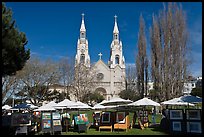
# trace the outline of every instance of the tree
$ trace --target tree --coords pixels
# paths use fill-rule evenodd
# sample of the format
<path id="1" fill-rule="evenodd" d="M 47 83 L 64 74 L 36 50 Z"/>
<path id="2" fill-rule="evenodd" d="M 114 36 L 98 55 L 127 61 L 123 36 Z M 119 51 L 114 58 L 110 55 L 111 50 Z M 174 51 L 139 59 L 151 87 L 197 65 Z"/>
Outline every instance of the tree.
<path id="1" fill-rule="evenodd" d="M 195 87 L 197 88 L 193 88 L 190 94 L 194 96 L 197 96 L 202 97 L 202 87 Z"/>
<path id="2" fill-rule="evenodd" d="M 32 104 L 37 105 L 38 105 L 43 101 L 52 99 L 51 93 L 49 90 L 49 85 L 53 84 L 54 83 L 58 83 L 59 81 L 59 74 L 57 64 L 51 61 L 52 60 L 47 60 L 44 62 L 41 61 L 37 58 L 31 58 L 26 64 L 24 68 L 19 72 L 19 77 L 20 81 L 22 81 L 23 90 L 22 90 L 17 94 L 16 95 L 20 97 L 24 97 L 25 99 L 30 101 Z"/>
<path id="3" fill-rule="evenodd" d="M 102 102 L 105 98 L 99 93 L 95 92 L 91 93 L 89 95 L 89 100 L 91 103 L 93 107 L 94 103 L 98 103 Z"/>
<path id="4" fill-rule="evenodd" d="M 138 91 L 140 95 L 141 99 L 142 97 L 143 99 L 144 95 L 147 96 L 147 88 L 148 72 L 148 61 L 146 53 L 146 46 L 145 29 L 145 25 L 144 20 L 141 14 L 140 17 L 140 24 L 139 28 L 138 45 L 137 43 L 138 49 L 138 53 L 136 58 L 137 78 L 137 85 Z"/>
<path id="5" fill-rule="evenodd" d="M 137 92 L 136 77 L 136 67 L 134 66 L 128 66 L 126 70 L 126 89 L 131 90 Z"/>
<path id="6" fill-rule="evenodd" d="M 11 9 L 7 9 L 4 2 L 3 4 L 2 2 L 2 69 L 3 67 L 2 76 L 4 77 L 8 75 L 15 75 L 16 71 L 21 70 L 24 66 L 26 62 L 30 57 L 30 51 L 28 48 L 26 51 L 25 47 L 26 43 L 27 45 L 27 41 L 25 33 L 19 31 L 15 24 L 15 22 L 12 18 L 12 13 Z"/>
<path id="7" fill-rule="evenodd" d="M 94 79 L 96 76 L 96 72 L 94 68 L 90 68 L 85 66 L 86 65 L 81 64 L 77 64 L 79 65 L 75 66 L 74 81 L 73 85 L 74 89 L 73 94 L 76 98 L 76 100 L 87 103 L 89 102 L 89 97 L 90 93 L 93 93 L 93 90 L 92 92 L 95 82 L 94 84 Z"/>
<path id="8" fill-rule="evenodd" d="M 64 87 L 64 92 L 62 96 L 61 94 L 61 98 L 63 95 L 65 99 L 66 98 L 69 99 L 70 98 L 69 96 L 72 91 L 72 88 L 71 88 L 74 81 L 74 59 L 71 58 L 70 60 L 68 59 L 64 59 L 66 58 L 62 59 L 59 61 L 59 65 L 60 79 L 60 84 L 61 82 Z"/>
<path id="9" fill-rule="evenodd" d="M 15 91 L 18 90 L 19 82 L 18 83 L 18 79 L 15 75 L 13 76 L 8 76 L 2 77 L 2 104 L 7 103 L 8 99 L 11 98 L 12 98 L 12 95 L 13 97 Z"/>
<path id="10" fill-rule="evenodd" d="M 140 95 L 141 94 L 139 94 L 134 91 L 130 89 L 126 89 L 128 90 L 124 90 L 119 93 L 119 96 L 124 99 L 129 99 L 133 101 L 139 100 L 141 98 Z"/>
<path id="11" fill-rule="evenodd" d="M 179 7 L 175 4 L 169 3 L 167 11 L 164 4 L 164 9 L 160 11 L 159 16 L 153 15 L 153 24 L 150 30 L 150 37 L 151 53 L 152 61 L 151 68 L 152 72 L 151 72 L 154 83 L 155 90 L 159 92 L 159 97 L 160 101 L 168 100 L 175 97 L 179 97 L 182 94 L 183 84 L 186 80 L 186 77 L 188 73 L 188 66 L 190 62 L 189 58 L 186 56 L 190 54 L 188 44 L 188 34 L 186 25 L 186 21 L 185 14 L 181 7 Z"/>

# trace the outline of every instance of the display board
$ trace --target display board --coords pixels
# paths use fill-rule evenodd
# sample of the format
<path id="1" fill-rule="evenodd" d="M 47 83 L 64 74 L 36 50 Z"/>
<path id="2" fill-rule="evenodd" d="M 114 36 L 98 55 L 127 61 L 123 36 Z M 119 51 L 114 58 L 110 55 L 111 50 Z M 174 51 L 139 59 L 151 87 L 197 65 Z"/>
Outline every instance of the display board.
<path id="1" fill-rule="evenodd" d="M 198 122 L 192 121 L 188 121 L 187 124 L 187 132 L 192 133 L 202 133 L 201 122 L 196 121 Z"/>
<path id="2" fill-rule="evenodd" d="M 49 112 L 42 112 L 42 119 L 51 119 L 51 113 Z"/>
<path id="3" fill-rule="evenodd" d="M 112 131 L 114 122 L 113 124 L 113 120 L 114 119 L 113 114 L 115 113 L 106 111 L 104 113 L 103 111 L 100 118 L 100 122 L 99 131 L 102 129 L 110 129 L 112 133 Z"/>
<path id="4" fill-rule="evenodd" d="M 80 124 L 89 124 L 88 118 L 87 114 L 79 114 L 79 115 L 74 117 L 75 119 L 75 121 L 77 125 Z"/>
<path id="5" fill-rule="evenodd" d="M 102 112 L 102 113 L 101 117 L 102 115 L 101 122 L 102 123 L 110 123 L 111 121 L 110 122 L 111 116 L 111 112 Z"/>
<path id="6" fill-rule="evenodd" d="M 60 131 L 61 132 L 62 131 L 62 127 L 61 123 L 60 116 L 59 112 L 52 112 L 52 119 L 53 125 L 52 123 L 53 127 L 53 132 Z"/>
<path id="7" fill-rule="evenodd" d="M 186 119 L 189 120 L 201 120 L 201 110 L 199 109 L 186 109 Z"/>
<path id="8" fill-rule="evenodd" d="M 175 132 L 180 133 L 178 132 L 182 133 L 186 132 L 186 124 L 184 114 L 184 110 L 182 109 L 169 109 L 169 116 L 170 126 L 170 130 L 171 132 Z"/>
<path id="9" fill-rule="evenodd" d="M 170 120 L 183 120 L 183 110 L 181 109 L 170 109 L 169 112 L 169 116 Z"/>
<path id="10" fill-rule="evenodd" d="M 31 114 L 27 113 L 13 113 L 11 116 L 11 126 L 26 126 L 31 125 Z"/>
<path id="11" fill-rule="evenodd" d="M 186 109 L 186 123 L 187 121 L 186 127 L 187 133 L 194 133 L 198 134 L 202 133 L 202 119 L 201 121 L 202 115 L 202 110 L 200 109 Z"/>
<path id="12" fill-rule="evenodd" d="M 42 122 L 41 123 L 41 127 L 43 132 L 52 132 L 52 121 L 51 112 L 42 112 L 41 115 Z"/>
<path id="13" fill-rule="evenodd" d="M 75 126 L 75 130 L 77 130 L 79 132 L 83 131 L 87 131 L 87 126 L 89 123 L 87 114 L 78 114 L 80 115 L 76 115 L 74 116 Z"/>
<path id="14" fill-rule="evenodd" d="M 117 123 L 121 123 L 124 124 L 126 122 L 125 117 L 126 117 L 125 112 L 116 112 L 116 121 Z"/>

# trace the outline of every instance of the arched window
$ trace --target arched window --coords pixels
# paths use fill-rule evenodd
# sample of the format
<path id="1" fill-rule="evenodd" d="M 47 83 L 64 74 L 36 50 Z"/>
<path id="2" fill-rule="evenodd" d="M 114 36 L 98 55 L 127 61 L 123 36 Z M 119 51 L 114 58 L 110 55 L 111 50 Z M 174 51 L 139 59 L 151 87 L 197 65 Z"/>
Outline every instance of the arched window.
<path id="1" fill-rule="evenodd" d="M 118 35 L 116 33 L 114 36 L 114 39 L 118 40 L 116 39 L 118 39 Z"/>
<path id="2" fill-rule="evenodd" d="M 116 55 L 115 58 L 115 64 L 119 64 L 119 55 Z"/>
<path id="3" fill-rule="evenodd" d="M 83 31 L 81 34 L 81 38 L 85 38 L 85 33 Z"/>
<path id="4" fill-rule="evenodd" d="M 80 63 L 84 64 L 85 62 L 85 55 L 83 54 L 81 54 L 80 59 Z"/>

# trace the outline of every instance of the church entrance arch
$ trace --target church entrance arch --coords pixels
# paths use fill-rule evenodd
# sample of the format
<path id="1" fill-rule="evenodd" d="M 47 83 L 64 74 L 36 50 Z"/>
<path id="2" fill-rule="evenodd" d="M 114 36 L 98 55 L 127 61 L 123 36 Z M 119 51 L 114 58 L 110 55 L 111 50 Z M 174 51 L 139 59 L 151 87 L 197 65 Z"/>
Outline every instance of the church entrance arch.
<path id="1" fill-rule="evenodd" d="M 106 98 L 106 94 L 107 94 L 105 89 L 101 87 L 98 88 L 94 91 L 97 93 L 98 93 L 104 97 L 105 100 Z"/>

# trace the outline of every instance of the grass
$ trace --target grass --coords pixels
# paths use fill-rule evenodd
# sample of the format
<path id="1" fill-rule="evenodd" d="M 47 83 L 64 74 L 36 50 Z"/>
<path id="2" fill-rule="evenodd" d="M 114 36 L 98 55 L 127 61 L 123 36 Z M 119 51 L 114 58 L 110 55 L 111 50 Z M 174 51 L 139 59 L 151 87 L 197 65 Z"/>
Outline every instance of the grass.
<path id="1" fill-rule="evenodd" d="M 168 135 L 167 133 L 163 132 L 158 128 L 160 127 L 156 127 L 154 128 L 146 128 L 143 130 L 142 130 L 138 128 L 129 129 L 127 132 L 124 130 L 116 130 L 112 132 L 110 130 L 108 131 L 109 130 L 104 130 L 100 131 L 100 132 L 95 129 L 92 128 L 87 130 L 88 131 L 83 133 L 73 132 L 62 132 L 62 135 Z"/>

